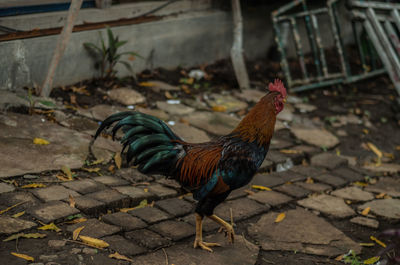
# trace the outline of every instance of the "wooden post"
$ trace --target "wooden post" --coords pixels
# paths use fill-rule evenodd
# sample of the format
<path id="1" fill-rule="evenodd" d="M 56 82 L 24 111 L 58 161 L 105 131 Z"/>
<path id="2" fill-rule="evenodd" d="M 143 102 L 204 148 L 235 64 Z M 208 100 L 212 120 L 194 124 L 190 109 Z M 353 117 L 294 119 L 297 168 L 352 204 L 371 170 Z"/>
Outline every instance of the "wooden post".
<path id="1" fill-rule="evenodd" d="M 52 89 L 52 85 L 56 69 L 64 53 L 65 49 L 67 45 L 73 29 L 74 22 L 78 14 L 83 1 L 84 0 L 72 0 L 68 13 L 67 19 L 62 31 L 58 39 L 56 47 L 51 61 L 47 75 L 40 92 L 40 96 L 48 97 L 50 94 Z"/>

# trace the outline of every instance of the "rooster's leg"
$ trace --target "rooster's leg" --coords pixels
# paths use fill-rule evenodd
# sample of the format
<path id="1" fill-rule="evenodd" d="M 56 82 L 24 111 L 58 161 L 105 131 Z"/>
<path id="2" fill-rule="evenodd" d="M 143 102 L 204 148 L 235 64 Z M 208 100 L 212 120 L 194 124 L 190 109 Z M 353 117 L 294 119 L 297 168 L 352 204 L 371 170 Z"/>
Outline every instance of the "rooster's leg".
<path id="1" fill-rule="evenodd" d="M 216 243 L 211 243 L 203 242 L 202 237 L 202 225 L 203 217 L 200 215 L 196 213 L 195 212 L 196 220 L 196 237 L 194 243 L 194 248 L 200 247 L 201 248 L 208 251 L 213 252 L 213 250 L 209 247 L 221 246 L 220 244 Z"/>
<path id="2" fill-rule="evenodd" d="M 228 239 L 230 243 L 234 243 L 234 237 L 235 235 L 233 227 L 228 223 L 219 217 L 215 215 L 212 215 L 207 217 L 224 227 L 228 236 Z"/>

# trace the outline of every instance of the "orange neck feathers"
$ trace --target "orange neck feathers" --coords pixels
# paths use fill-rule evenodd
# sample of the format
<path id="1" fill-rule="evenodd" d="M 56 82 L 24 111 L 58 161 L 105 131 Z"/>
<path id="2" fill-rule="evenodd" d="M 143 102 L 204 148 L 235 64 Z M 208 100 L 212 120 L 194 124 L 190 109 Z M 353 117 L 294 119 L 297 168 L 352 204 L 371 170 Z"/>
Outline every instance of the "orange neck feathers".
<path id="1" fill-rule="evenodd" d="M 276 112 L 274 102 L 277 92 L 273 93 L 270 93 L 263 97 L 248 113 L 234 130 L 233 133 L 238 134 L 244 141 L 251 142 L 257 141 L 258 145 L 266 147 L 269 143 L 272 137 L 274 130 L 276 119 Z"/>

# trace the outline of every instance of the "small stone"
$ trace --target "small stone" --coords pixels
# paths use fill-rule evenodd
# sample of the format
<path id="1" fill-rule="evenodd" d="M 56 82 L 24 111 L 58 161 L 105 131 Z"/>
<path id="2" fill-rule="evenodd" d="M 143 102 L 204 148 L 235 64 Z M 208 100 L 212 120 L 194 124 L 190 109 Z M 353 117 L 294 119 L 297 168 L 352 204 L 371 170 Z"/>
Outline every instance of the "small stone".
<path id="1" fill-rule="evenodd" d="M 323 174 L 325 171 L 319 168 L 314 167 L 310 166 L 305 166 L 299 165 L 297 166 L 293 166 L 295 167 L 291 168 L 291 171 L 298 173 L 306 177 L 307 179 L 308 177 L 312 178 L 319 175 Z"/>
<path id="2" fill-rule="evenodd" d="M 171 198 L 171 199 L 162 200 L 157 202 L 156 206 L 167 212 L 173 216 L 177 217 L 181 216 L 186 215 L 192 212 L 194 207 L 193 204 L 190 203 L 182 199 L 175 198 Z"/>
<path id="3" fill-rule="evenodd" d="M 146 223 L 145 223 L 141 220 L 140 219 L 129 214 L 124 212 L 116 212 L 116 213 L 104 215 L 102 216 L 102 220 L 107 223 L 121 227 L 124 231 L 128 231 L 140 229 L 146 227 Z"/>
<path id="4" fill-rule="evenodd" d="M 70 252 L 70 253 L 75 255 L 81 253 L 82 251 L 82 249 L 78 248 L 72 248 Z"/>
<path id="5" fill-rule="evenodd" d="M 66 182 L 62 183 L 62 185 L 70 189 L 78 192 L 82 194 L 85 194 L 95 192 L 102 190 L 106 188 L 105 186 L 99 183 L 89 179 L 84 179 L 82 180 Z"/>
<path id="6" fill-rule="evenodd" d="M 40 255 L 39 259 L 45 261 L 45 262 L 52 261 L 56 260 L 58 257 L 58 255 Z"/>
<path id="7" fill-rule="evenodd" d="M 4 183 L 0 183 L 0 194 L 3 193 L 11 192 L 15 190 L 15 187 L 11 185 Z"/>
<path id="8" fill-rule="evenodd" d="M 351 187 L 346 187 L 342 189 L 336 190 L 332 192 L 331 191 L 331 195 L 345 199 L 355 201 L 366 201 L 373 200 L 374 198 L 373 194 L 365 191 L 357 187 L 353 186 Z"/>
<path id="9" fill-rule="evenodd" d="M 33 227 L 37 226 L 37 224 L 33 222 L 24 220 L 23 219 L 13 218 L 6 216 L 0 216 L 0 234 L 10 234 L 33 228 Z"/>
<path id="10" fill-rule="evenodd" d="M 400 164 L 386 163 L 381 163 L 380 165 L 370 164 L 362 167 L 373 172 L 385 173 L 394 174 L 400 172 Z"/>
<path id="11" fill-rule="evenodd" d="M 48 242 L 48 246 L 52 248 L 59 249 L 63 248 L 66 245 L 66 241 L 64 240 L 49 240 Z"/>
<path id="12" fill-rule="evenodd" d="M 138 230 L 125 233 L 125 235 L 128 239 L 132 239 L 140 244 L 146 248 L 152 249 L 159 248 L 167 246 L 171 244 L 171 242 L 169 239 L 165 238 L 154 232 L 146 229 L 140 229 L 142 230 Z"/>
<path id="13" fill-rule="evenodd" d="M 376 229 L 379 227 L 379 221 L 372 219 L 364 217 L 363 217 L 357 216 L 359 217 L 355 217 L 351 219 L 350 218 L 350 222 L 364 226 Z"/>
<path id="14" fill-rule="evenodd" d="M 87 221 L 68 226 L 67 231 L 71 233 L 76 229 L 80 227 L 84 226 L 83 230 L 81 230 L 80 235 L 92 237 L 97 238 L 99 238 L 110 235 L 120 232 L 120 228 L 116 226 L 107 224 L 98 220 L 99 219 L 88 219 Z"/>
<path id="15" fill-rule="evenodd" d="M 128 109 L 123 107 L 107 105 L 103 104 L 100 104 L 88 109 L 84 109 L 78 108 L 77 113 L 84 116 L 88 117 L 88 118 L 97 120 L 102 121 L 111 115 L 119 112 L 128 111 Z"/>
<path id="16" fill-rule="evenodd" d="M 254 201 L 247 198 L 241 198 L 239 199 L 226 201 L 216 208 L 215 214 L 225 220 L 231 220 L 231 208 L 232 210 L 232 215 L 235 222 L 246 219 L 261 213 L 269 210 L 270 206 L 260 204 Z"/>
<path id="17" fill-rule="evenodd" d="M 124 88 L 119 88 L 110 90 L 108 93 L 109 97 L 114 100 L 124 105 L 134 105 L 145 102 L 145 97 L 138 92 L 132 89 L 127 87 L 122 87 Z"/>
<path id="18" fill-rule="evenodd" d="M 317 109 L 317 107 L 313 105 L 304 103 L 299 103 L 295 104 L 295 106 L 298 110 L 299 108 L 300 113 L 306 113 L 311 112 Z"/>
<path id="19" fill-rule="evenodd" d="M 334 216 L 340 218 L 344 218 L 355 215 L 355 213 L 344 201 L 343 199 L 332 196 L 323 194 L 304 199 L 297 202 L 301 206 L 319 211 L 326 214 Z"/>
<path id="20" fill-rule="evenodd" d="M 144 208 L 135 209 L 128 212 L 128 213 L 141 219 L 150 224 L 153 223 L 159 222 L 170 218 L 170 216 L 164 212 L 156 208 L 152 207 L 142 207 Z"/>
<path id="21" fill-rule="evenodd" d="M 253 178 L 251 182 L 251 185 L 257 185 L 264 186 L 270 188 L 280 185 L 285 183 L 285 180 L 284 180 L 276 174 L 272 173 L 273 174 L 261 173 L 257 173 Z"/>
<path id="22" fill-rule="evenodd" d="M 59 185 L 55 185 L 48 187 L 44 188 L 36 189 L 32 191 L 35 195 L 36 196 L 45 202 L 57 200 L 62 200 L 67 199 L 70 197 L 68 196 L 76 197 L 81 196 L 76 192 Z"/>
<path id="23" fill-rule="evenodd" d="M 335 187 L 339 187 L 344 185 L 348 182 L 343 179 L 339 177 L 329 174 L 325 173 L 325 174 L 313 176 L 315 177 L 313 178 L 319 181 L 330 185 Z"/>
<path id="24" fill-rule="evenodd" d="M 261 191 L 247 197 L 263 204 L 266 204 L 275 207 L 286 203 L 292 200 L 292 198 L 286 195 L 273 191 Z"/>
<path id="25" fill-rule="evenodd" d="M 360 181 L 364 180 L 364 176 L 348 168 L 344 167 L 341 168 L 339 168 L 332 171 L 332 173 L 346 180 L 351 182 Z"/>
<path id="26" fill-rule="evenodd" d="M 99 201 L 104 202 L 108 207 L 115 208 L 122 208 L 129 207 L 131 201 L 129 197 L 114 190 L 108 189 L 100 191 L 93 193 L 87 194 L 86 196 L 96 200 Z"/>
<path id="27" fill-rule="evenodd" d="M 130 183 L 122 179 L 109 176 L 99 176 L 101 177 L 96 177 L 92 179 L 103 184 L 114 187 L 115 186 L 120 186 L 127 185 Z"/>
<path id="28" fill-rule="evenodd" d="M 210 141 L 210 139 L 207 134 L 203 131 L 201 130 L 188 125 L 180 122 L 176 122 L 174 126 L 170 126 L 174 133 L 175 133 L 184 140 L 191 143 L 200 143 Z"/>
<path id="29" fill-rule="evenodd" d="M 340 143 L 339 139 L 334 135 L 328 131 L 324 129 L 314 128 L 308 127 L 293 126 L 291 129 L 292 133 L 299 139 L 309 144 L 314 145 L 318 147 L 322 147 L 327 148 L 329 149 L 334 147 Z"/>
<path id="30" fill-rule="evenodd" d="M 84 249 L 83 247 L 82 253 L 85 254 L 90 255 L 94 255 L 98 253 L 98 250 L 97 249 L 85 247 Z"/>
<path id="31" fill-rule="evenodd" d="M 383 199 L 379 200 L 374 200 L 366 203 L 360 206 L 359 205 L 359 210 L 362 210 L 368 207 L 372 208 L 371 209 L 371 212 L 379 216 L 381 216 L 387 218 L 396 219 L 400 219 L 400 200 L 398 199 Z"/>
<path id="32" fill-rule="evenodd" d="M 378 182 L 377 183 L 372 185 L 368 185 L 365 189 L 367 191 L 378 193 L 385 193 L 390 196 L 395 197 L 400 197 L 400 179 L 396 178 L 395 178 L 383 177 L 385 178 L 380 178 Z"/>
<path id="33" fill-rule="evenodd" d="M 105 208 L 105 203 L 86 196 L 80 196 L 75 198 L 74 197 L 75 203 L 75 207 L 77 208 L 86 214 L 97 215 L 104 210 L 102 209 Z"/>
<path id="34" fill-rule="evenodd" d="M 159 118 L 160 120 L 167 121 L 169 119 L 169 115 L 165 112 L 159 109 L 153 109 L 138 107 L 136 107 L 135 110 L 139 112 L 153 116 Z"/>
<path id="35" fill-rule="evenodd" d="M 126 239 L 119 235 L 112 235 L 114 236 L 110 236 L 103 238 L 103 240 L 110 244 L 110 248 L 119 253 L 123 255 L 127 255 L 131 256 L 141 254 L 147 251 L 145 248 L 140 246 L 134 242 L 126 240 Z"/>
<path id="36" fill-rule="evenodd" d="M 138 188 L 140 187 L 126 186 L 117 186 L 119 187 L 114 187 L 114 189 L 123 194 L 129 196 L 130 200 L 131 200 L 131 204 L 135 205 L 140 203 L 141 201 L 145 199 L 149 200 L 155 198 L 155 195 L 150 192 L 145 192 L 144 189 Z"/>
<path id="37" fill-rule="evenodd" d="M 236 96 L 239 98 L 248 102 L 257 103 L 262 97 L 266 95 L 266 93 L 258 90 L 252 89 L 245 89 L 238 92 L 236 92 L 235 95 Z"/>
<path id="38" fill-rule="evenodd" d="M 344 166 L 346 166 L 348 163 L 347 159 L 341 157 L 331 153 L 325 152 L 324 153 L 318 154 L 312 157 L 311 160 L 311 164 L 315 166 L 320 167 L 326 168 L 332 170 L 339 167 Z"/>
<path id="39" fill-rule="evenodd" d="M 149 192 L 161 199 L 172 197 L 177 195 L 177 191 L 176 190 L 165 187 L 157 183 L 150 184 L 152 185 L 147 186 Z"/>
<path id="40" fill-rule="evenodd" d="M 208 97 L 207 102 L 210 106 L 211 108 L 215 107 L 222 106 L 224 107 L 226 112 L 236 112 L 247 108 L 248 104 L 235 98 L 229 95 L 215 94 L 216 93 L 212 94 Z"/>
<path id="41" fill-rule="evenodd" d="M 139 172 L 136 168 L 120 168 L 114 175 L 115 177 L 124 179 L 130 183 L 135 184 L 137 184 L 145 182 L 151 182 L 155 179 L 151 176 L 148 176 L 144 174 Z M 126 184 L 124 185 L 116 185 L 119 186 L 125 186 Z M 145 185 L 140 185 L 143 186 Z"/>
<path id="42" fill-rule="evenodd" d="M 308 190 L 312 191 L 313 192 L 321 193 L 332 189 L 332 187 L 328 185 L 320 183 L 311 183 L 301 182 L 297 182 L 293 184 L 296 185 Z"/>
<path id="43" fill-rule="evenodd" d="M 195 112 L 188 116 L 184 118 L 189 121 L 191 125 L 215 135 L 225 135 L 229 133 L 239 124 L 240 120 L 236 118 L 225 113 L 213 112 Z"/>
<path id="44" fill-rule="evenodd" d="M 67 204 L 59 201 L 51 201 L 46 203 L 29 208 L 27 211 L 36 218 L 45 223 L 48 223 L 57 221 L 66 217 L 72 215 L 79 213 L 79 210 L 75 208 L 71 207 Z"/>
<path id="45" fill-rule="evenodd" d="M 195 228 L 189 224 L 185 222 L 179 221 L 169 220 L 171 221 L 166 221 L 150 226 L 149 229 L 154 231 L 166 237 L 170 238 L 175 241 L 176 241 L 192 236 L 195 232 Z"/>
<path id="46" fill-rule="evenodd" d="M 292 121 L 294 116 L 293 115 L 293 111 L 289 108 L 285 107 L 277 116 L 277 119 L 284 121 L 290 122 L 291 121 Z"/>
<path id="47" fill-rule="evenodd" d="M 182 104 L 169 104 L 166 102 L 161 101 L 157 101 L 156 104 L 158 108 L 170 114 L 171 115 L 176 115 L 180 116 L 189 114 L 194 112 L 196 110 L 193 108 L 189 107 Z"/>
<path id="48" fill-rule="evenodd" d="M 306 196 L 312 192 L 308 190 L 300 187 L 300 186 L 289 184 L 285 184 L 277 187 L 273 189 L 275 190 L 284 193 L 296 198 L 302 198 Z"/>

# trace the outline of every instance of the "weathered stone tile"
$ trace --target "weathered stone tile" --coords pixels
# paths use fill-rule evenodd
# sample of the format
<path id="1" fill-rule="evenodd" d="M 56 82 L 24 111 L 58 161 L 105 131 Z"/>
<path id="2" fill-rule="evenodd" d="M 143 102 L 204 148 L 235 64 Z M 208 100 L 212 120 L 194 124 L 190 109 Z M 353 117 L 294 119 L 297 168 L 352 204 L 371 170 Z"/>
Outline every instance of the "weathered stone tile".
<path id="1" fill-rule="evenodd" d="M 111 236 L 108 236 L 101 239 L 103 240 L 109 244 L 111 249 L 123 255 L 126 255 L 131 256 L 141 254 L 147 252 L 146 248 L 140 246 L 136 243 L 135 242 L 126 240 L 126 239 L 119 235 L 115 235 Z"/>
<path id="2" fill-rule="evenodd" d="M 275 223 L 275 219 L 279 213 L 271 212 L 263 215 L 256 224 L 248 228 L 249 233 L 252 238 L 258 241 L 264 250 L 280 250 L 293 251 L 293 249 L 303 253 L 307 253 L 315 255 L 332 256 L 336 256 L 345 253 L 350 249 L 354 250 L 356 254 L 361 252 L 361 246 L 349 238 L 339 230 L 323 219 L 301 208 L 287 211 L 285 219 L 279 223 Z"/>
<path id="3" fill-rule="evenodd" d="M 147 187 L 150 193 L 154 194 L 155 195 L 159 198 L 162 199 L 175 196 L 177 195 L 177 191 L 173 189 L 168 188 L 157 183 L 153 183 Z"/>
<path id="4" fill-rule="evenodd" d="M 27 192 L 13 192 L 11 193 L 6 193 L 0 194 L 0 199 L 1 203 L 10 206 L 14 205 L 18 203 L 24 202 L 24 203 L 17 207 L 27 208 L 25 207 L 30 207 L 34 204 L 38 203 L 38 201 L 31 193 Z"/>
<path id="5" fill-rule="evenodd" d="M 320 175 L 324 173 L 325 171 L 322 169 L 310 166 L 305 166 L 299 165 L 292 168 L 291 167 L 291 171 L 298 173 L 305 176 L 306 177 L 310 177 L 312 178 L 318 175 Z"/>
<path id="6" fill-rule="evenodd" d="M 369 185 L 364 189 L 367 191 L 378 193 L 385 193 L 390 196 L 395 197 L 400 197 L 400 178 L 396 178 L 384 177 L 379 179 L 379 181 L 375 184 Z"/>
<path id="7" fill-rule="evenodd" d="M 292 126 L 291 128 L 291 132 L 299 139 L 309 144 L 317 146 L 317 147 L 332 148 L 339 144 L 340 142 L 338 138 L 334 135 L 328 131 L 322 128 L 303 127 L 299 126 Z"/>
<path id="8" fill-rule="evenodd" d="M 0 194 L 14 191 L 15 189 L 15 187 L 13 186 L 2 182 L 1 184 L 0 182 Z"/>
<path id="9" fill-rule="evenodd" d="M 157 107 L 158 108 L 166 112 L 171 115 L 176 115 L 180 116 L 189 114 L 194 112 L 196 110 L 193 108 L 189 107 L 182 104 L 169 104 L 166 102 L 161 101 L 157 101 L 156 103 Z"/>
<path id="10" fill-rule="evenodd" d="M 228 243 L 227 240 L 221 232 L 217 234 L 204 237 L 204 241 L 209 242 L 216 242 L 221 244 L 222 246 L 213 248 L 213 253 L 206 251 L 202 251 L 193 248 L 193 243 L 184 242 L 165 249 L 170 264 L 189 264 L 204 265 L 215 264 L 250 265 L 256 264 L 259 250 L 257 246 L 243 238 L 241 235 L 236 235 L 235 240 L 235 244 Z M 134 261 L 131 265 L 142 265 L 165 264 L 165 255 L 162 249 L 146 255 L 135 257 Z"/>
<path id="11" fill-rule="evenodd" d="M 147 200 L 154 199 L 155 197 L 155 195 L 150 192 L 145 192 L 144 189 L 138 187 L 128 186 L 117 186 L 119 187 L 114 187 L 114 189 L 123 194 L 129 196 L 129 197 L 131 200 L 131 204 L 135 205 L 140 203 L 142 200 L 147 199 Z"/>
<path id="12" fill-rule="evenodd" d="M 286 195 L 273 191 L 261 191 L 247 197 L 260 203 L 275 207 L 286 203 L 292 200 L 292 198 Z"/>
<path id="13" fill-rule="evenodd" d="M 174 133 L 176 134 L 184 140 L 191 143 L 200 143 L 210 141 L 210 139 L 207 134 L 203 131 L 201 130 L 188 125 L 180 122 L 176 122 L 173 126 L 170 126 Z"/>
<path id="14" fill-rule="evenodd" d="M 322 149 L 317 148 L 313 146 L 305 145 L 298 145 L 291 148 L 289 149 L 297 151 L 307 156 L 307 157 L 312 156 L 322 151 L 320 150 Z"/>
<path id="15" fill-rule="evenodd" d="M 275 163 L 276 164 L 283 163 L 287 160 L 288 156 L 279 152 L 280 151 L 270 150 L 267 154 L 266 159 L 267 159 Z"/>
<path id="16" fill-rule="evenodd" d="M 247 108 L 248 104 L 246 102 L 239 100 L 234 97 L 230 95 L 226 95 L 214 93 L 212 93 L 206 99 L 207 103 L 209 104 L 211 108 L 218 106 L 222 106 L 224 107 L 226 112 L 236 112 Z"/>
<path id="17" fill-rule="evenodd" d="M 379 227 L 379 221 L 365 217 L 358 216 L 351 219 L 350 218 L 350 222 L 364 226 L 376 229 Z"/>
<path id="18" fill-rule="evenodd" d="M 319 211 L 326 214 L 331 215 L 335 217 L 342 218 L 349 217 L 355 215 L 355 212 L 345 203 L 343 199 L 328 195 L 323 194 L 304 199 L 296 202 L 301 206 Z"/>
<path id="19" fill-rule="evenodd" d="M 181 187 L 181 186 L 176 180 L 172 179 L 168 179 L 163 176 L 160 177 L 162 178 L 157 179 L 156 182 L 165 186 L 175 189 L 180 189 Z"/>
<path id="20" fill-rule="evenodd" d="M 273 189 L 275 190 L 289 195 L 296 198 L 301 198 L 305 197 L 312 192 L 308 190 L 296 185 L 290 184 L 284 184 Z"/>
<path id="21" fill-rule="evenodd" d="M 271 188 L 285 183 L 285 179 L 284 181 L 280 176 L 275 173 L 270 174 L 266 173 L 259 173 L 255 175 L 250 183 L 252 185 L 259 185 Z"/>
<path id="22" fill-rule="evenodd" d="M 111 99 L 116 101 L 124 105 L 136 105 L 136 104 L 145 102 L 145 97 L 138 92 L 131 88 L 127 87 L 121 87 L 123 88 L 119 88 L 113 89 L 108 91 L 108 94 Z"/>
<path id="23" fill-rule="evenodd" d="M 78 108 L 77 112 L 81 115 L 93 119 L 97 120 L 102 121 L 111 115 L 120 112 L 126 111 L 129 109 L 122 107 L 112 105 L 100 104 L 88 109 L 86 109 Z"/>
<path id="24" fill-rule="evenodd" d="M 142 220 L 127 213 L 121 212 L 117 212 L 115 213 L 109 214 L 102 216 L 102 220 L 107 223 L 120 227 L 125 231 L 128 231 L 135 230 L 143 228 L 147 226 L 145 222 L 142 221 Z"/>
<path id="25" fill-rule="evenodd" d="M 167 212 L 173 216 L 177 217 L 189 214 L 190 213 L 194 210 L 194 205 L 182 199 L 174 198 L 170 198 L 172 199 L 167 199 L 159 201 L 156 202 L 156 206 Z"/>
<path id="26" fill-rule="evenodd" d="M 195 227 L 185 222 L 172 220 L 168 220 L 170 221 L 164 221 L 154 225 L 150 226 L 149 229 L 154 231 L 166 237 L 170 238 L 175 241 L 181 240 L 181 239 L 189 237 L 195 234 Z"/>
<path id="27" fill-rule="evenodd" d="M 332 173 L 346 180 L 351 182 L 360 181 L 364 180 L 364 176 L 346 167 L 341 167 L 343 168 L 339 168 L 332 171 Z"/>
<path id="28" fill-rule="evenodd" d="M 45 202 L 56 200 L 61 200 L 69 198 L 69 196 L 76 197 L 81 196 L 76 192 L 59 185 L 54 185 L 49 187 L 44 188 L 36 189 L 32 191 L 33 194 L 40 199 Z"/>
<path id="29" fill-rule="evenodd" d="M 130 214 L 134 216 L 138 217 L 148 223 L 154 223 L 162 221 L 167 219 L 171 217 L 166 213 L 156 208 L 152 207 L 142 207 L 144 208 L 135 209 L 128 212 Z"/>
<path id="30" fill-rule="evenodd" d="M 30 229 L 36 226 L 37 226 L 37 224 L 33 222 L 17 218 L 13 218 L 6 216 L 0 216 L 0 235 L 3 234 L 8 234 L 17 233 L 24 230 Z"/>
<path id="31" fill-rule="evenodd" d="M 311 158 L 311 164 L 314 166 L 325 168 L 332 170 L 339 167 L 346 166 L 348 165 L 348 160 L 337 155 L 332 153 L 325 152 L 316 155 Z"/>
<path id="32" fill-rule="evenodd" d="M 71 207 L 67 204 L 60 201 L 53 201 L 38 205 L 28 209 L 27 211 L 36 218 L 45 223 L 49 223 L 55 221 L 57 221 L 71 215 L 79 213 L 79 210 L 75 208 Z"/>
<path id="33" fill-rule="evenodd" d="M 147 229 L 141 229 L 139 230 L 131 231 L 125 233 L 125 237 L 129 239 L 132 239 L 138 243 L 142 246 L 149 249 L 154 249 L 163 247 L 167 246 L 171 244 L 171 240 L 160 235 L 154 232 Z"/>
<path id="34" fill-rule="evenodd" d="M 105 205 L 105 203 L 86 196 L 80 196 L 75 198 L 74 197 L 75 203 L 75 207 L 77 208 L 86 214 L 94 215 L 98 215 L 100 212 L 104 211 Z"/>
<path id="35" fill-rule="evenodd" d="M 60 183 L 64 186 L 72 190 L 79 192 L 80 194 L 84 194 L 96 192 L 102 190 L 106 188 L 106 187 L 98 182 L 96 182 L 90 179 L 82 179 L 84 180 L 80 180 L 67 182 Z"/>
<path id="36" fill-rule="evenodd" d="M 384 199 L 380 200 L 376 200 L 368 202 L 360 206 L 359 207 L 360 211 L 368 207 L 372 208 L 371 209 L 371 212 L 379 216 L 381 216 L 387 218 L 396 219 L 400 219 L 400 200 L 398 199 Z"/>
<path id="37" fill-rule="evenodd" d="M 148 176 L 139 172 L 136 168 L 122 168 L 118 170 L 117 170 L 115 174 L 115 177 L 126 180 L 127 181 L 130 183 L 134 184 L 146 182 L 151 182 L 155 179 L 151 176 Z M 122 184 L 120 185 L 111 185 L 114 186 L 123 186 L 127 184 Z"/>
<path id="38" fill-rule="evenodd" d="M 103 162 L 105 163 L 109 163 L 115 154 L 115 153 L 119 153 L 122 149 L 122 147 L 120 143 L 104 137 L 98 137 L 91 147 L 91 151 L 94 156 L 96 160 L 104 160 Z M 117 135 L 118 137 L 118 132 Z"/>
<path id="39" fill-rule="evenodd" d="M 381 164 L 377 166 L 374 164 L 369 164 L 362 167 L 364 168 L 375 173 L 384 173 L 395 174 L 399 172 L 400 172 L 400 164 L 390 163 L 381 163 Z"/>
<path id="40" fill-rule="evenodd" d="M 264 95 L 265 97 L 265 92 L 260 91 L 255 89 L 243 89 L 245 90 L 237 91 L 235 92 L 235 96 L 239 98 L 248 102 L 250 102 L 257 103 Z"/>
<path id="41" fill-rule="evenodd" d="M 241 198 L 241 199 L 226 201 L 217 207 L 214 213 L 220 217 L 225 220 L 230 220 L 231 217 L 230 210 L 232 207 L 232 213 L 234 221 L 238 221 L 246 219 L 258 214 L 268 211 L 270 207 L 269 206 L 260 204 L 254 201 L 247 198 Z"/>
<path id="42" fill-rule="evenodd" d="M 196 126 L 194 127 L 200 128 L 212 134 L 217 135 L 225 135 L 231 132 L 238 124 L 240 120 L 236 118 L 225 113 L 213 112 L 194 112 L 189 116 L 185 119 L 189 121 L 191 125 Z"/>
<path id="43" fill-rule="evenodd" d="M 129 206 L 130 204 L 130 199 L 129 197 L 118 192 L 114 190 L 108 189 L 100 191 L 93 193 L 87 194 L 86 196 L 105 203 L 107 207 L 116 208 L 124 208 Z"/>
<path id="44" fill-rule="evenodd" d="M 293 144 L 293 143 L 286 140 L 281 139 L 274 137 L 271 139 L 270 146 L 270 150 L 273 150 L 286 149 L 292 146 Z"/>
<path id="45" fill-rule="evenodd" d="M 331 194 L 337 197 L 354 201 L 366 201 L 373 200 L 374 198 L 373 194 L 365 191 L 357 187 L 353 186 L 351 187 L 347 187 L 333 191 Z"/>
<path id="46" fill-rule="evenodd" d="M 204 232 L 209 232 L 214 231 L 220 228 L 221 226 L 212 220 L 206 217 L 204 217 L 202 225 L 203 231 Z M 193 213 L 183 218 L 183 221 L 188 223 L 195 227 L 196 223 L 195 222 L 195 214 Z M 227 222 L 229 220 L 228 218 Z"/>
<path id="47" fill-rule="evenodd" d="M 325 191 L 333 189 L 332 188 L 332 187 L 328 185 L 320 183 L 311 183 L 301 182 L 297 182 L 293 184 L 299 186 L 302 188 L 309 190 L 313 192 L 321 193 Z"/>
<path id="48" fill-rule="evenodd" d="M 127 185 L 130 183 L 120 178 L 113 177 L 109 176 L 99 176 L 101 177 L 96 177 L 92 179 L 103 184 L 110 186 L 120 186 Z"/>
<path id="49" fill-rule="evenodd" d="M 314 180 L 315 179 L 319 181 L 330 185 L 334 187 L 339 187 L 344 185 L 348 182 L 347 181 L 341 178 L 334 175 L 328 173 L 324 173 L 324 174 L 314 176 Z"/>
<path id="50" fill-rule="evenodd" d="M 294 182 L 298 181 L 305 180 L 307 177 L 299 173 L 295 172 L 291 170 L 286 170 L 286 171 L 274 173 L 272 173 L 273 176 L 277 176 L 281 178 L 286 182 Z"/>
<path id="51" fill-rule="evenodd" d="M 247 191 L 251 190 L 250 184 L 245 186 L 238 189 L 236 189 L 231 192 L 226 200 L 233 200 L 247 196 L 249 193 Z"/>
<path id="52" fill-rule="evenodd" d="M 84 226 L 83 230 L 80 233 L 80 235 L 92 237 L 97 238 L 99 238 L 111 235 L 117 233 L 121 230 L 119 227 L 112 225 L 107 224 L 98 220 L 99 219 L 88 219 L 87 221 L 71 225 L 67 227 L 67 231 L 71 233 L 76 229 L 80 227 Z"/>
<path id="53" fill-rule="evenodd" d="M 268 159 L 264 159 L 264 160 L 259 169 L 259 172 L 267 171 L 272 170 L 273 166 L 274 166 L 274 162 Z"/>

